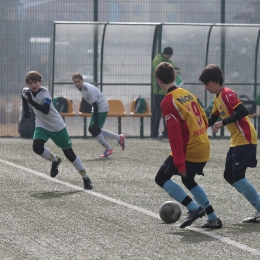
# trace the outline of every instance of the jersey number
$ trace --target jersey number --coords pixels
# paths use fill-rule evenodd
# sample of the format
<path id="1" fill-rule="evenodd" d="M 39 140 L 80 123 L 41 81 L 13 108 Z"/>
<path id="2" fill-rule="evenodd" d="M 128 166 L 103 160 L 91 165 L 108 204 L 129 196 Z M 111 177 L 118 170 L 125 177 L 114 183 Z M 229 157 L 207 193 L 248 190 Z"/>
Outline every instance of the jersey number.
<path id="1" fill-rule="evenodd" d="M 198 125 L 201 126 L 202 124 L 202 116 L 196 102 L 191 102 L 189 107 L 189 105 L 186 105 L 186 106 L 188 110 L 188 111 L 192 111 L 193 113 L 197 118 Z M 191 105 L 191 110 L 190 108 Z"/>

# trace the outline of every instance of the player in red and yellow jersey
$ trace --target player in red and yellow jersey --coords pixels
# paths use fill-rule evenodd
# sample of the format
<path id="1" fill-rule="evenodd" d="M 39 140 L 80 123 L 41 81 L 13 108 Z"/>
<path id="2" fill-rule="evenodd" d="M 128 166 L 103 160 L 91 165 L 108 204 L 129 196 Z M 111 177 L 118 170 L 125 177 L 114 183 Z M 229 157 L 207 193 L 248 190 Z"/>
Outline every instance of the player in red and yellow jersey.
<path id="1" fill-rule="evenodd" d="M 188 208 L 189 214 L 187 218 L 179 227 L 184 228 L 190 225 L 198 218 L 207 214 L 209 220 L 201 226 L 204 228 L 221 228 L 222 224 L 211 205 L 205 192 L 202 187 L 195 182 L 195 178 L 196 174 L 203 175 L 203 169 L 209 159 L 210 151 L 210 145 L 207 133 L 208 121 L 205 113 L 195 96 L 187 90 L 174 86 L 175 73 L 172 65 L 164 61 L 158 65 L 155 71 L 155 75 L 161 88 L 167 93 L 161 103 L 161 109 L 166 125 L 172 153 L 169 155 L 160 168 L 155 178 L 155 182 L 166 191 L 169 195 L 180 203 Z M 170 178 L 174 175 L 180 175 L 183 183 L 188 190 L 192 193 L 196 202 L 192 200 L 182 188 Z"/>
<path id="2" fill-rule="evenodd" d="M 230 147 L 226 157 L 224 175 L 224 179 L 241 193 L 251 204 L 256 209 L 256 213 L 252 216 L 243 220 L 244 223 L 260 223 L 260 198 L 254 186 L 245 178 L 245 174 L 247 167 L 254 168 L 257 164 L 256 156 L 257 144 L 257 133 L 248 116 L 248 111 L 239 99 L 236 93 L 231 89 L 223 86 L 224 80 L 224 76 L 222 71 L 216 64 L 209 64 L 202 72 L 199 79 L 204 85 L 206 89 L 212 94 L 215 94 L 214 103 L 211 116 L 208 120 L 209 126 L 213 126 L 213 130 L 216 134 L 221 127 L 226 126 L 231 135 L 230 143 Z M 220 116 L 222 120 L 217 122 Z"/>

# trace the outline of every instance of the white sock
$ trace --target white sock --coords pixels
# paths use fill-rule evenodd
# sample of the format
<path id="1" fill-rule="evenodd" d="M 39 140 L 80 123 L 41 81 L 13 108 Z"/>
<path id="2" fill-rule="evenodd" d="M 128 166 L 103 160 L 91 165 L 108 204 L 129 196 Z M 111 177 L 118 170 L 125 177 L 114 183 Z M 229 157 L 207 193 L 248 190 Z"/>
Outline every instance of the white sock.
<path id="1" fill-rule="evenodd" d="M 51 153 L 49 149 L 44 147 L 44 151 L 40 156 L 45 159 L 51 161 L 51 162 L 58 161 L 57 157 L 53 154 Z"/>
<path id="2" fill-rule="evenodd" d="M 83 178 L 87 178 L 88 176 L 85 170 L 81 160 L 77 155 L 76 158 L 74 161 L 75 162 L 72 162 L 73 165 Z"/>
<path id="3" fill-rule="evenodd" d="M 83 171 L 79 172 L 83 179 L 87 179 L 88 178 L 88 174 L 86 173 L 85 168 Z"/>
<path id="4" fill-rule="evenodd" d="M 119 143 L 120 137 L 119 135 L 104 129 L 101 129 L 101 131 L 102 135 L 106 138 L 114 139 L 118 141 Z"/>
<path id="5" fill-rule="evenodd" d="M 99 134 L 99 135 L 94 138 L 101 144 L 101 145 L 107 149 L 111 149 L 110 145 L 108 143 L 104 137 L 102 133 Z"/>

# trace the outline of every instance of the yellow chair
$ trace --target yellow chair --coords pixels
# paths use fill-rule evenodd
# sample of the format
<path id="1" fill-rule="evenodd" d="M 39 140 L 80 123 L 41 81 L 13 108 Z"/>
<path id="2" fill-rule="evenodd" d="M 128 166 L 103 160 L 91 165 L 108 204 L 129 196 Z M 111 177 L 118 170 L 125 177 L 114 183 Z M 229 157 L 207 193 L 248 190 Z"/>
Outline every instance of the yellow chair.
<path id="1" fill-rule="evenodd" d="M 112 100 L 108 100 L 109 108 L 108 116 L 113 117 L 124 117 L 126 116 L 126 112 L 125 111 L 124 106 L 121 100 L 117 99 L 110 99 Z"/>
<path id="2" fill-rule="evenodd" d="M 107 116 L 110 117 L 118 117 L 118 134 L 121 134 L 121 119 L 122 117 L 126 117 L 126 113 L 124 107 L 124 106 L 121 100 L 117 99 L 109 99 L 111 100 L 107 100 L 109 105 L 109 110 Z"/>
<path id="3" fill-rule="evenodd" d="M 72 100 L 68 99 L 67 100 L 68 108 L 68 112 L 61 112 L 60 114 L 63 118 L 63 120 L 66 116 L 67 117 L 75 116 L 75 114 L 72 104 Z"/>
<path id="4" fill-rule="evenodd" d="M 149 103 L 145 100 L 146 104 L 146 109 L 144 113 L 139 113 L 135 112 L 135 106 L 136 100 L 134 100 L 131 102 L 130 109 L 130 115 L 133 117 L 139 117 L 140 119 L 140 137 L 144 138 L 144 118 L 146 117 L 150 117 L 152 116 L 152 112 L 151 114 Z"/>
<path id="5" fill-rule="evenodd" d="M 134 100 L 131 102 L 130 109 L 130 115 L 136 117 L 150 117 L 152 116 L 152 112 L 151 114 L 149 103 L 145 100 L 146 104 L 146 109 L 144 113 L 139 113 L 135 112 L 135 106 L 136 100 Z"/>

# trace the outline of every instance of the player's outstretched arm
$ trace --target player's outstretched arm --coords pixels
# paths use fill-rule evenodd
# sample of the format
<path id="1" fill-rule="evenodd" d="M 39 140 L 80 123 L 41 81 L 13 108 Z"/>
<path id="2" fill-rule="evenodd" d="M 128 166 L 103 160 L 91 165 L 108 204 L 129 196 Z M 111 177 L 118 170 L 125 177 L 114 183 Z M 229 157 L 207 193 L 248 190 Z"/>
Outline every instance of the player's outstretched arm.
<path id="1" fill-rule="evenodd" d="M 45 98 L 43 103 L 42 105 L 36 102 L 32 99 L 32 94 L 30 93 L 26 94 L 28 95 L 28 102 L 35 108 L 43 113 L 47 115 L 49 113 L 51 100 L 47 98 Z"/>
<path id="2" fill-rule="evenodd" d="M 27 99 L 25 99 L 22 95 L 22 102 L 24 114 L 22 115 L 26 118 L 30 118 L 30 114 L 29 105 Z"/>
<path id="3" fill-rule="evenodd" d="M 95 102 L 92 104 L 93 108 L 94 120 L 94 125 L 98 125 L 98 107 L 97 102 Z"/>
<path id="4" fill-rule="evenodd" d="M 210 127 L 214 125 L 217 121 L 219 117 L 219 116 L 212 114 L 211 115 L 208 119 L 208 127 Z"/>
<path id="5" fill-rule="evenodd" d="M 223 125 L 226 125 L 232 123 L 241 119 L 249 114 L 248 110 L 247 109 L 243 104 L 239 104 L 234 110 L 235 111 L 234 114 L 229 117 L 222 120 Z"/>

